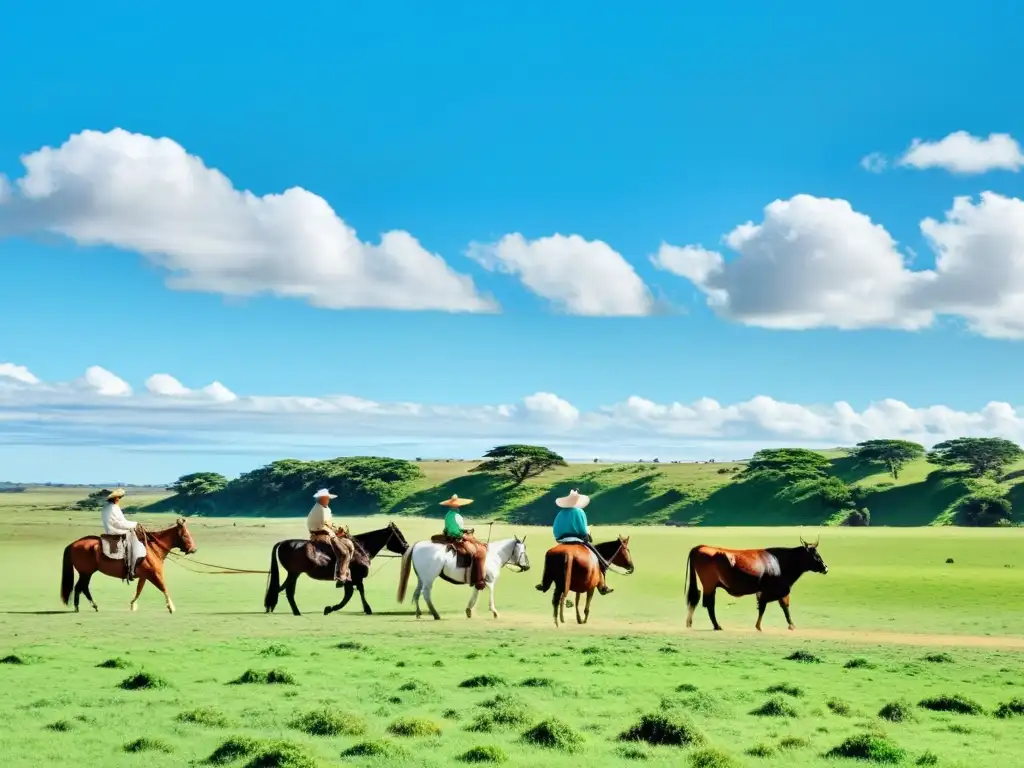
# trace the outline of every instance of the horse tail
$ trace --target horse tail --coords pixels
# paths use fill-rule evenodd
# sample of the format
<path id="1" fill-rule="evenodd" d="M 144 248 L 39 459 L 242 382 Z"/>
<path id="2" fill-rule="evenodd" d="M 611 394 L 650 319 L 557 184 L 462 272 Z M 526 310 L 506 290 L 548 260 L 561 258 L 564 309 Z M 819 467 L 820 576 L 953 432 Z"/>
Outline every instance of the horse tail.
<path id="1" fill-rule="evenodd" d="M 278 551 L 282 542 L 277 542 L 272 549 L 267 590 L 265 596 L 264 604 L 266 612 L 273 612 L 277 605 L 280 591 L 280 581 L 278 563 Z"/>
<path id="2" fill-rule="evenodd" d="M 74 580 L 74 570 L 72 560 L 72 545 L 69 544 L 64 550 L 62 564 L 61 591 L 61 598 L 64 605 L 68 605 L 73 590 Z"/>
<path id="3" fill-rule="evenodd" d="M 697 579 L 696 569 L 693 563 L 693 555 L 699 549 L 696 547 L 690 550 L 687 560 L 687 571 L 686 581 L 689 585 L 687 596 L 687 603 L 689 608 L 696 608 L 700 599 L 700 592 Z"/>
<path id="4" fill-rule="evenodd" d="M 412 564 L 412 555 L 414 546 L 410 546 L 402 556 L 402 560 L 397 595 L 397 602 L 400 604 L 404 602 L 406 595 Z"/>

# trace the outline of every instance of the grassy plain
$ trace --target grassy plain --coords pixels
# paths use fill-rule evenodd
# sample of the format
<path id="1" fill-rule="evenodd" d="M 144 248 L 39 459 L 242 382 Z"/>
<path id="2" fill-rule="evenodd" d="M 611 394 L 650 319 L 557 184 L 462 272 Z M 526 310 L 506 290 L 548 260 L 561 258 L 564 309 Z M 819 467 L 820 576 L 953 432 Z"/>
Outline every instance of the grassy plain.
<path id="1" fill-rule="evenodd" d="M 811 528 L 596 528 L 597 539 L 628 533 L 637 570 L 632 577 L 610 576 L 615 594 L 596 598 L 589 626 L 552 626 L 550 598 L 533 590 L 550 530 L 496 524 L 491 536 L 526 535 L 535 570 L 525 574 L 504 571 L 497 587 L 498 621 L 485 613 L 464 619 L 468 590 L 440 583 L 435 594 L 443 621 L 417 620 L 394 601 L 398 561 L 377 560 L 366 592 L 376 614 L 364 617 L 356 604 L 326 618 L 321 609 L 340 595 L 331 585 L 300 580 L 298 602 L 305 614 L 294 618 L 284 602 L 272 616 L 262 613 L 263 576 L 207 576 L 168 562 L 167 575 L 179 613 L 168 615 L 158 594 L 148 585 L 135 615 L 126 611 L 133 588 L 100 576 L 92 582 L 100 612 L 69 613 L 58 601 L 60 552 L 68 541 L 96 530 L 96 515 L 52 510 L 64 497 L 31 493 L 0 500 L 0 584 L 0 716 L 5 720 L 0 746 L 6 765 L 200 766 L 229 739 L 256 740 L 226 766 L 451 766 L 475 747 L 477 757 L 504 755 L 509 766 L 570 765 L 824 766 L 865 764 L 823 755 L 852 737 L 868 734 L 877 751 L 893 744 L 904 765 L 980 766 L 1016 764 L 1024 717 L 996 717 L 999 707 L 1024 696 L 1024 530 L 825 529 L 820 543 L 830 574 L 806 575 L 793 590 L 794 633 L 786 632 L 779 608 L 769 607 L 764 635 L 753 633 L 754 600 L 719 598 L 719 618 L 727 631 L 713 634 L 701 608 L 693 630 L 684 630 L 683 571 L 686 551 L 695 544 L 784 545 L 819 532 Z M 293 520 L 193 519 L 199 561 L 265 570 L 273 541 L 303 534 L 299 515 Z M 728 757 L 698 746 L 656 746 L 619 740 L 647 714 L 670 737 L 692 737 Z M 435 531 L 437 520 L 395 518 L 411 542 Z M 249 672 L 282 671 L 295 682 L 229 684 Z M 167 686 L 125 691 L 120 683 L 142 672 L 165 681 Z M 350 520 L 355 532 L 381 526 L 387 518 Z M 903 702 L 887 711 L 908 716 L 897 723 L 878 716 L 884 705 Z M 493 675 L 492 685 L 462 686 L 479 675 Z M 982 708 L 976 715 L 951 712 L 974 701 Z M 170 522 L 141 512 L 137 517 L 155 526 Z M 918 706 L 930 698 L 945 712 Z M 796 652 L 820 661 L 787 660 Z"/>

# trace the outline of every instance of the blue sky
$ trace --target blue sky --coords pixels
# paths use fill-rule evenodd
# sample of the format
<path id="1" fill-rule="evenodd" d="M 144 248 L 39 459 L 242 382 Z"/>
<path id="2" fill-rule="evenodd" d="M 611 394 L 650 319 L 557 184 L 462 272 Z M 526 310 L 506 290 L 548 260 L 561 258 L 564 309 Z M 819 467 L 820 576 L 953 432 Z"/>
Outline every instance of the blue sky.
<path id="1" fill-rule="evenodd" d="M 11 181 L 0 210 L 0 362 L 28 369 L 0 399 L 0 474 L 16 479 L 161 481 L 198 467 L 233 473 L 277 457 L 385 451 L 405 455 L 473 455 L 500 438 L 545 441 L 574 455 L 719 457 L 769 443 L 834 444 L 895 424 L 887 398 L 910 406 L 901 434 L 940 437 L 956 429 L 1016 436 L 1017 416 L 982 411 L 991 402 L 1015 404 L 1024 365 L 1018 340 L 1024 293 L 1009 280 L 1024 237 L 1016 202 L 1024 182 L 988 134 L 1024 135 L 1024 109 L 1007 89 L 1021 24 L 1013 2 L 954 3 L 898 3 L 719 3 L 709 7 L 653 1 L 627 13 L 619 3 L 520 3 L 504 8 L 465 3 L 291 3 L 286 6 L 181 2 L 168 9 L 125 2 L 17 4 L 0 32 L 0 100 L 10 116 L 0 131 L 0 171 Z M 500 312 L 326 308 L 273 294 L 308 255 L 295 244 L 319 236 L 311 207 L 296 215 L 286 238 L 258 213 L 245 225 L 189 186 L 171 200 L 137 158 L 161 136 L 258 197 L 298 187 L 322 198 L 364 243 L 378 244 L 384 231 L 406 231 Z M 335 402 L 327 425 L 290 418 L 292 398 L 339 396 L 467 410 L 466 425 L 438 413 L 414 425 L 395 413 L 359 418 Z M 168 265 L 183 265 L 172 244 L 206 227 L 230 246 L 231 269 L 199 275 L 190 291 L 167 286 Z M 739 224 L 766 222 L 765 206 L 803 194 L 811 201 L 778 212 L 775 232 L 802 231 L 821 267 L 817 279 L 768 227 L 739 251 L 722 242 Z M 89 130 L 107 137 L 53 162 L 44 193 L 17 187 L 28 174 L 20 158 Z M 967 195 L 974 205 L 943 242 L 976 272 L 938 269 L 921 220 L 943 220 L 955 197 Z M 571 243 L 477 260 L 466 254 L 471 243 L 495 244 L 515 232 L 528 243 L 557 234 L 605 243 L 620 262 Z M 580 316 L 550 295 L 565 288 L 566 274 L 585 295 L 658 307 L 638 316 Z M 716 278 L 695 272 L 691 251 L 674 271 L 651 263 L 662 244 L 708 248 L 725 256 Z M 367 284 L 389 296 L 437 296 L 439 282 L 419 283 L 406 262 L 375 277 Z M 890 233 L 908 273 L 885 273 L 886 253 L 862 225 L 819 199 L 841 200 Z M 708 421 L 670 406 L 710 397 L 725 409 L 760 396 L 803 408 L 795 417 L 762 401 Z M 130 385 L 133 404 L 110 409 L 95 383 L 79 379 L 96 365 Z M 160 372 L 189 387 L 180 421 L 164 417 L 170 407 L 144 382 Z M 230 295 L 224 274 L 248 270 L 264 245 L 275 261 L 260 268 L 257 296 Z M 253 396 L 273 397 L 274 423 L 225 413 Z M 322 264 L 301 269 L 305 294 L 336 295 L 344 289 L 314 283 L 328 272 Z M 939 146 L 928 160 L 900 165 L 915 137 Z M 216 380 L 239 399 L 209 406 L 199 390 Z M 506 404 L 519 410 L 490 423 L 474 409 Z M 623 274 L 648 296 L 610 297 Z M 868 172 L 860 161 L 874 151 L 889 159 L 883 172 Z M 981 143 L 965 147 L 937 143 L 961 130 Z M 209 237 L 191 250 L 189 265 L 208 263 Z M 135 172 L 116 211 L 109 190 Z M 558 397 L 546 407 L 522 403 L 536 392 Z M 610 412 L 633 395 L 667 410 L 638 405 Z M 861 415 L 854 423 L 832 405 L 839 400 Z M 109 132 L 119 128 L 140 138 L 132 146 Z M 129 204 L 153 192 L 144 214 Z M 1007 205 L 979 203 L 987 190 Z M 957 417 L 922 409 L 947 405 Z M 733 264 L 761 260 L 750 273 Z M 121 172 L 107 175 L 115 152 Z"/>

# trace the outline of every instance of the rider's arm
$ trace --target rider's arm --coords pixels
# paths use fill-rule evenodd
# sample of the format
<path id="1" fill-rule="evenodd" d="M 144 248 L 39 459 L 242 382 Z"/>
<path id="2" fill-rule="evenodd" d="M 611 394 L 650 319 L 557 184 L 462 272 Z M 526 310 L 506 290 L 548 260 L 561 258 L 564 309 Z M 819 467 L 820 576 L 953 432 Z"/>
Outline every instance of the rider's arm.
<path id="1" fill-rule="evenodd" d="M 133 531 L 137 527 L 137 522 L 127 520 L 123 514 L 119 507 L 115 506 L 111 511 L 109 519 L 109 527 L 113 530 L 125 532 Z"/>

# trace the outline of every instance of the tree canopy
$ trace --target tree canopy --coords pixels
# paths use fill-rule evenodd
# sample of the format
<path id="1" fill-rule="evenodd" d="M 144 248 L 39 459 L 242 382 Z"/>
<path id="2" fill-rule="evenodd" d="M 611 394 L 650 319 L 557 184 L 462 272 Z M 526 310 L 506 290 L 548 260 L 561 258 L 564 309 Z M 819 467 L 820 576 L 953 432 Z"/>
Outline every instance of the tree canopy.
<path id="1" fill-rule="evenodd" d="M 197 472 L 182 476 L 168 489 L 184 497 L 191 498 L 208 495 L 221 491 L 228 485 L 227 477 L 215 472 Z"/>
<path id="2" fill-rule="evenodd" d="M 856 447 L 851 454 L 858 464 L 873 464 L 885 466 L 894 479 L 898 479 L 899 473 L 906 464 L 926 454 L 923 446 L 911 441 L 892 439 L 877 439 L 858 443 Z"/>
<path id="3" fill-rule="evenodd" d="M 1010 464 L 1024 458 L 1024 450 L 1014 442 L 1002 438 L 986 437 L 963 437 L 938 443 L 927 455 L 927 461 L 933 464 L 947 467 L 966 466 L 971 474 L 979 477 L 989 473 L 1001 472 Z"/>
<path id="4" fill-rule="evenodd" d="M 830 460 L 817 451 L 799 448 L 783 448 L 781 449 L 765 449 L 757 451 L 745 466 L 744 475 L 761 477 L 770 479 L 794 481 L 800 479 L 807 479 L 825 475 L 831 466 Z"/>
<path id="5" fill-rule="evenodd" d="M 95 510 L 100 508 L 105 504 L 106 500 L 111 494 L 111 490 L 107 489 L 101 489 L 90 492 L 87 497 L 74 503 L 73 508 L 79 510 Z"/>
<path id="6" fill-rule="evenodd" d="M 468 471 L 473 472 L 482 472 L 506 476 L 513 480 L 515 485 L 519 485 L 529 478 L 536 477 L 553 468 L 568 466 L 563 457 L 545 447 L 519 444 L 496 446 L 485 454 L 485 460 Z"/>

